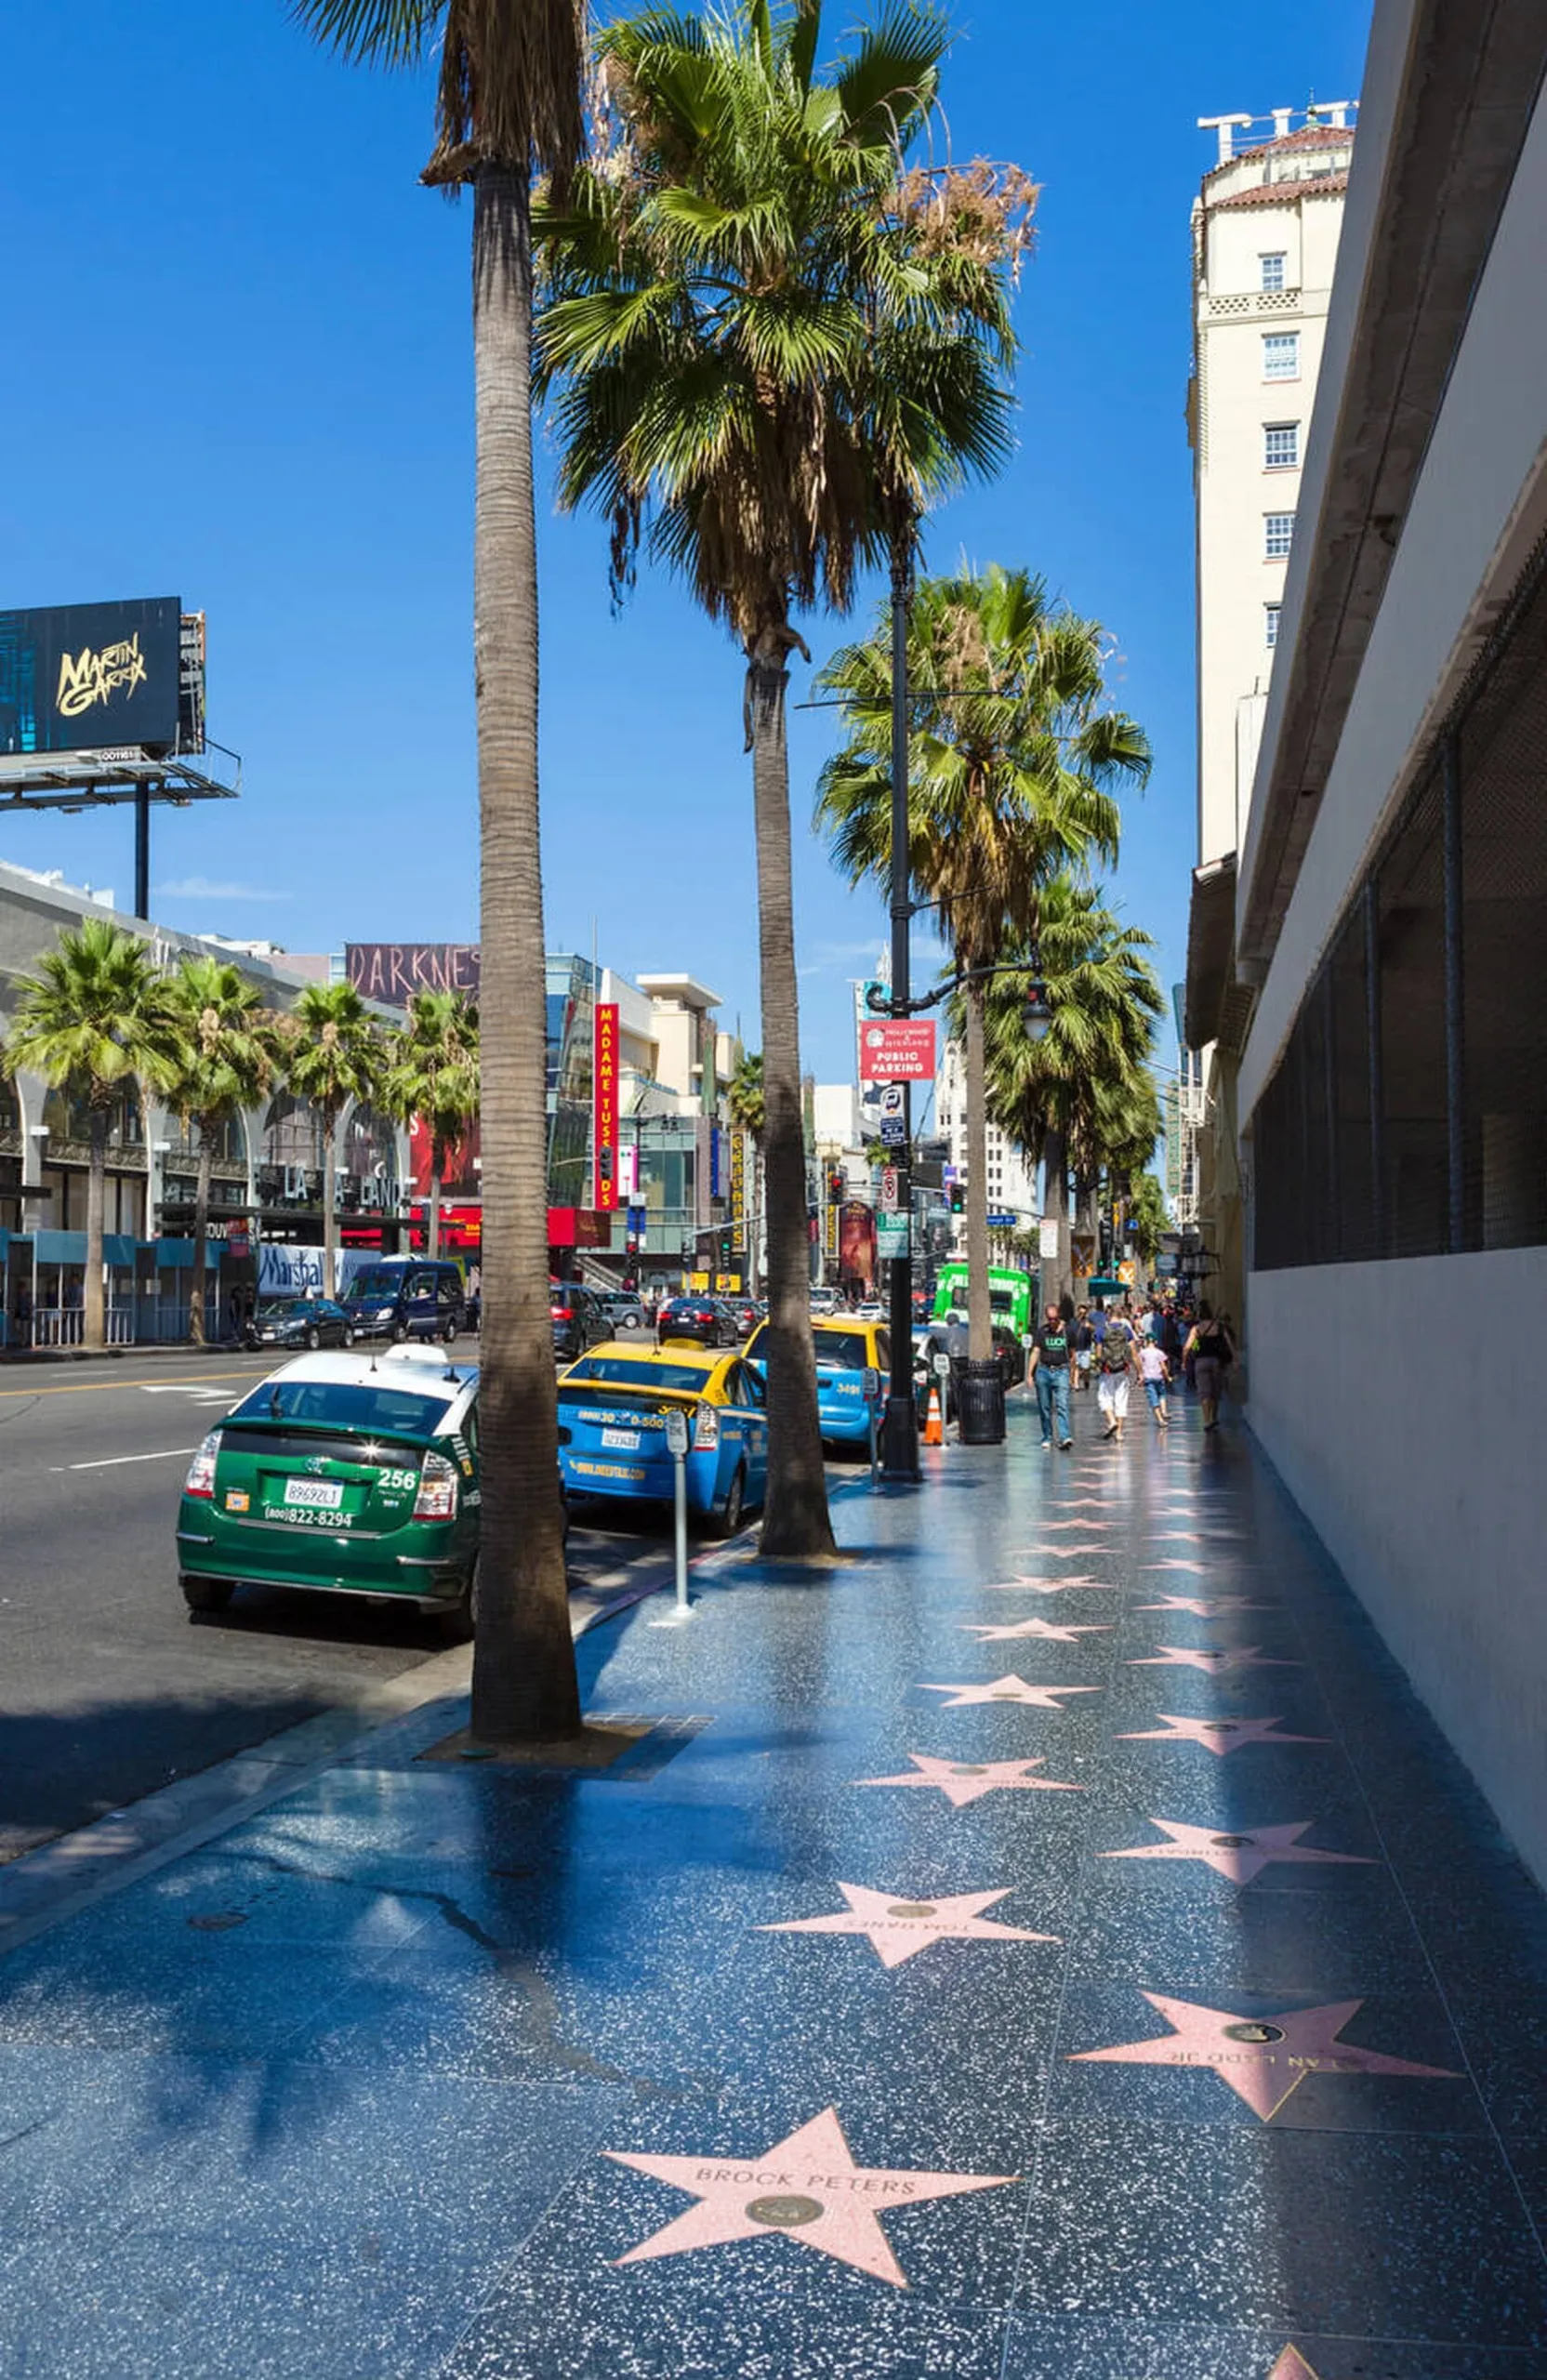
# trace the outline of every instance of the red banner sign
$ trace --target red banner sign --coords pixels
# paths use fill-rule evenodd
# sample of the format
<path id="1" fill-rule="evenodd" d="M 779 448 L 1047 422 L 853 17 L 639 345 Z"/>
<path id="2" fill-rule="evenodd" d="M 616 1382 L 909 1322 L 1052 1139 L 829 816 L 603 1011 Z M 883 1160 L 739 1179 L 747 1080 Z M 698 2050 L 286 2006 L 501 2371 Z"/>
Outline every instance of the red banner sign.
<path id="1" fill-rule="evenodd" d="M 595 1010 L 594 1074 L 594 1210 L 610 1212 L 619 1205 L 618 1156 L 618 1007 L 615 1004 L 600 1004 Z"/>
<path id="2" fill-rule="evenodd" d="M 862 1084 L 932 1080 L 936 1071 L 936 1028 L 933 1020 L 915 1021 L 866 1018 L 859 1029 L 859 1078 Z"/>

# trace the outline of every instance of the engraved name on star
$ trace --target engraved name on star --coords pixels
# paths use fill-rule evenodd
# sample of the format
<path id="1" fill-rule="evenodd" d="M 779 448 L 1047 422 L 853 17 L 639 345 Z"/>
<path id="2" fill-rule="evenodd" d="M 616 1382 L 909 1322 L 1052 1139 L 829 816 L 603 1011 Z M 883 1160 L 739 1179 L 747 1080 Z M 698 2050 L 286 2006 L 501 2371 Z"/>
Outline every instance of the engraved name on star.
<path id="1" fill-rule="evenodd" d="M 755 1930 L 866 1936 L 886 1969 L 894 1968 L 940 1939 L 1055 1942 L 1062 1938 L 1014 1927 L 983 1917 L 981 1912 L 1004 1898 L 1012 1888 L 930 1899 L 906 1894 L 873 1890 L 840 1882 L 838 1888 L 849 1905 L 846 1912 L 762 1926 Z"/>
<path id="2" fill-rule="evenodd" d="M 959 1763 L 930 1755 L 907 1754 L 914 1765 L 912 1773 L 854 1781 L 860 1787 L 909 1787 L 940 1790 L 954 1808 L 965 1807 L 986 1795 L 1000 1791 L 1055 1792 L 1084 1792 L 1082 1785 L 1048 1779 L 1032 1773 L 1045 1766 L 1045 1758 L 998 1763 Z"/>
<path id="3" fill-rule="evenodd" d="M 1458 2079 L 1452 2070 L 1419 2064 L 1341 2042 L 1338 2037 L 1365 2003 L 1359 1999 L 1260 2017 L 1210 2008 L 1147 1991 L 1142 1995 L 1172 2030 L 1165 2036 L 1075 2054 L 1072 2062 L 1105 2062 L 1207 2069 L 1231 2088 L 1263 2122 L 1270 2122 L 1310 2073 Z"/>
<path id="4" fill-rule="evenodd" d="M 1159 1713 L 1165 1724 L 1157 1730 L 1133 1732 L 1117 1737 L 1116 1740 L 1195 1742 L 1220 1757 L 1229 1754 L 1250 1743 L 1290 1744 L 1324 1744 L 1328 1739 L 1278 1732 L 1279 1716 L 1244 1718 L 1213 1718 L 1200 1719 Z"/>
<path id="5" fill-rule="evenodd" d="M 1012 1593 L 1024 1590 L 1047 1595 L 1082 1589 L 1098 1592 L 1118 1592 L 1114 1584 L 1098 1580 L 1092 1574 L 1074 1574 L 1057 1578 L 1037 1575 L 1017 1575 L 1004 1580 L 986 1584 L 983 1592 Z"/>
<path id="6" fill-rule="evenodd" d="M 1258 1646 L 1197 1648 L 1161 1646 L 1155 1656 L 1130 1659 L 1127 1666 L 1187 1666 L 1210 1673 L 1229 1673 L 1263 1666 L 1302 1666 L 1298 1662 L 1263 1655 Z"/>
<path id="7" fill-rule="evenodd" d="M 696 2203 L 615 2261 L 626 2265 L 772 2233 L 779 2234 L 897 2287 L 908 2287 L 878 2217 L 884 2210 L 1005 2186 L 1020 2176 L 945 2175 L 856 2166 L 834 2109 L 829 2108 L 761 2154 L 739 2158 L 653 2155 L 610 2150 L 603 2152 L 613 2161 L 692 2195 Z"/>
<path id="8" fill-rule="evenodd" d="M 1368 1858 L 1302 1845 L 1300 1839 L 1315 1821 L 1257 1827 L 1248 1831 L 1219 1832 L 1211 1829 L 1153 1818 L 1148 1822 L 1170 1838 L 1165 1843 L 1102 1853 L 1102 1858 L 1169 1861 L 1200 1861 L 1237 1886 L 1248 1884 L 1269 1864 L 1376 1864 Z"/>
<path id="9" fill-rule="evenodd" d="M 1111 1623 L 1057 1624 L 1034 1617 L 1016 1622 L 1000 1625 L 962 1623 L 963 1631 L 985 1642 L 1033 1639 L 1039 1641 L 1077 1642 L 1084 1633 L 1111 1632 Z"/>
<path id="10" fill-rule="evenodd" d="M 941 1707 L 947 1709 L 991 1703 L 1005 1703 L 1057 1711 L 1063 1708 L 1057 1698 L 1062 1695 L 1100 1691 L 1099 1687 L 1089 1686 L 1056 1686 L 1032 1685 L 1014 1673 L 1008 1673 L 983 1686 L 965 1683 L 936 1684 L 921 1681 L 920 1690 L 934 1691 L 949 1698 Z"/>
<path id="11" fill-rule="evenodd" d="M 1253 1602 L 1245 1596 L 1232 1595 L 1211 1598 L 1168 1594 L 1154 1603 L 1133 1607 L 1140 1612 L 1168 1612 L 1185 1613 L 1207 1620 L 1231 1616 L 1241 1612 L 1276 1609 L 1276 1606 Z"/>

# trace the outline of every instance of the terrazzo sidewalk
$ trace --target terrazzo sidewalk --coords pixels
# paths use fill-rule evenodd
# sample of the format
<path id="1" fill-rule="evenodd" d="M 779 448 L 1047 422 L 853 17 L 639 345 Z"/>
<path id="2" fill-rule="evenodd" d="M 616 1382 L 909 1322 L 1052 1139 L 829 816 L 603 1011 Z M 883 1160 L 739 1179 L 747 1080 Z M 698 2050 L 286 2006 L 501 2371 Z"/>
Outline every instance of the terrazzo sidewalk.
<path id="1" fill-rule="evenodd" d="M 424 1709 L 231 1833 L 0 1960 L 0 2371 L 12 2380 L 1540 2380 L 1547 2372 L 1546 2208 L 1547 1912 L 1335 1573 L 1238 1426 L 1205 1440 L 1186 1405 L 1165 1440 L 1140 1415 L 1121 1448 L 1099 1443 L 1093 1397 L 1076 1399 L 1076 1452 L 1046 1457 L 1019 1399 L 1006 1449 L 932 1452 L 922 1492 L 873 1495 L 857 1480 L 834 1503 L 848 1561 L 830 1580 L 733 1557 L 703 1578 L 692 1623 L 660 1628 L 661 1598 L 581 1641 L 588 1706 L 658 1723 L 614 1769 L 577 1779 L 420 1758 L 461 1723 L 457 1706 Z"/>

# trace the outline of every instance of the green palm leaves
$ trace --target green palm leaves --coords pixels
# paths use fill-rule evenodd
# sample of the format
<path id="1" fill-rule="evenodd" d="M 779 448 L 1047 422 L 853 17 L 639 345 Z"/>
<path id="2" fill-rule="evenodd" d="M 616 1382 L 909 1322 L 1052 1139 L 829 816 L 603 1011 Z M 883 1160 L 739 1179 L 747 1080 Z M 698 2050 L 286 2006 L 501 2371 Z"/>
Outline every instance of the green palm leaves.
<path id="1" fill-rule="evenodd" d="M 390 1038 L 379 1095 L 386 1111 L 405 1125 L 418 1117 L 427 1130 L 430 1144 L 430 1210 L 428 1218 L 426 1253 L 439 1257 L 439 1215 L 443 1181 L 450 1151 L 466 1138 L 478 1113 L 480 1095 L 480 1047 L 478 1011 L 471 1003 L 453 992 L 430 990 L 416 994 L 410 1002 L 407 1025 Z"/>
<path id="2" fill-rule="evenodd" d="M 190 1337 L 196 1345 L 204 1341 L 208 1217 L 215 1145 L 222 1128 L 244 1112 L 257 1109 L 273 1078 L 280 1044 L 276 1020 L 264 1010 L 258 990 L 229 961 L 186 955 L 165 990 L 178 1030 L 178 1057 L 168 1102 L 198 1133 L 193 1275 L 190 1305 Z"/>

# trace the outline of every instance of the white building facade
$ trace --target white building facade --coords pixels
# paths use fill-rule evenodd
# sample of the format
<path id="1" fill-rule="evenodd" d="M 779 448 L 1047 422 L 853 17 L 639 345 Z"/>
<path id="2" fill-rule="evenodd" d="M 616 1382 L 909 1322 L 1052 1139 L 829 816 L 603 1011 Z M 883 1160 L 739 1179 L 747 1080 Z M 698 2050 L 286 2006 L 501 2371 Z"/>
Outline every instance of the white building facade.
<path id="1" fill-rule="evenodd" d="M 1000 1229 L 1024 1231 L 1035 1228 L 1042 1210 L 1037 1171 L 1023 1148 L 990 1118 L 986 1130 L 987 1206 L 990 1214 L 1013 1218 Z M 957 1182 L 964 1186 L 969 1179 L 965 1051 L 963 1043 L 948 1038 L 944 1040 L 935 1090 L 936 1133 L 949 1147 L 949 1158 Z M 965 1250 L 965 1218 L 958 1216 L 958 1252 Z"/>
<path id="2" fill-rule="evenodd" d="M 1540 1384 L 1547 1303 L 1547 319 L 1540 286 L 1547 213 L 1547 18 L 1514 0 L 1483 13 L 1448 9 L 1437 0 L 1376 0 L 1358 139 L 1272 684 L 1223 950 L 1192 937 L 1188 1008 L 1243 1007 L 1238 1086 L 1253 1428 L 1538 1876 L 1547 1876 L 1547 1605 L 1541 1593 Z"/>

